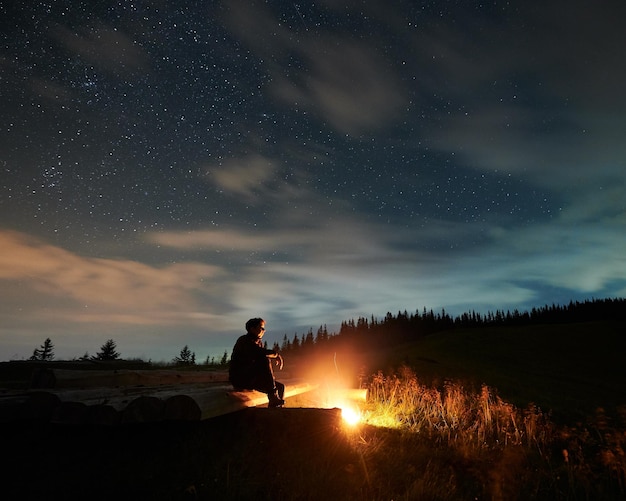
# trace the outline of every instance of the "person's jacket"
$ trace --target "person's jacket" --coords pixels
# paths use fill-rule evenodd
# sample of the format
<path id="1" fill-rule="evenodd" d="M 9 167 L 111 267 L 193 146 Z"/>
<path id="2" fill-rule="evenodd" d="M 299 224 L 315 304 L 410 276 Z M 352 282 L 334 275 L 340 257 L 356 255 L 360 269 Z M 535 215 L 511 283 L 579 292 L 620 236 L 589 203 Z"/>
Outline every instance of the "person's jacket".
<path id="1" fill-rule="evenodd" d="M 274 350 L 264 348 L 261 339 L 251 334 L 247 333 L 237 339 L 231 357 L 229 372 L 229 381 L 236 387 L 246 388 L 250 381 L 261 371 L 266 371 L 268 366 L 268 361 L 267 356 L 277 354 Z"/>

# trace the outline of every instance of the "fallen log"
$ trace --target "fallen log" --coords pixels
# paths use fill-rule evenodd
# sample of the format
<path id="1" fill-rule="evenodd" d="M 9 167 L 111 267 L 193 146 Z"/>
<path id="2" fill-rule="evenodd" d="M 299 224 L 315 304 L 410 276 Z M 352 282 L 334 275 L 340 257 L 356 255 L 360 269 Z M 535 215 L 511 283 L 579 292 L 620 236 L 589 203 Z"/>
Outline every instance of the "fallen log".
<path id="1" fill-rule="evenodd" d="M 233 412 L 249 407 L 255 407 L 265 405 L 269 402 L 266 394 L 256 391 L 235 391 L 229 386 L 223 386 L 217 388 L 212 392 L 190 395 L 199 405 L 202 411 L 202 419 L 206 419 Z M 296 381 L 283 381 L 285 388 L 285 392 L 284 397 L 286 400 L 297 395 L 311 391 L 317 388 L 317 386 L 306 382 Z"/>
<path id="2" fill-rule="evenodd" d="M 52 417 L 57 407 L 60 405 L 61 401 L 57 395 L 47 392 L 41 391 L 36 391 L 29 394 L 27 399 L 21 406 L 18 415 L 23 419 L 49 421 Z"/>
<path id="3" fill-rule="evenodd" d="M 228 371 L 190 371 L 156 370 L 74 370 L 38 368 L 33 371 L 30 383 L 32 389 L 117 387 L 128 386 L 151 386 L 223 382 L 228 382 Z"/>
<path id="4" fill-rule="evenodd" d="M 204 384 L 184 384 L 149 387 L 143 386 L 138 387 L 70 389 L 59 388 L 22 392 L 19 401 L 7 394 L 6 398 L 20 406 L 16 409 L 11 407 L 13 416 L 21 418 L 72 424 L 84 423 L 103 424 L 111 424 L 137 422 L 151 422 L 167 420 L 197 420 L 210 418 L 251 407 L 266 405 L 268 401 L 266 394 L 255 391 L 234 391 L 231 385 L 222 383 L 206 383 Z M 297 380 L 283 381 L 285 385 L 285 399 L 314 390 L 318 386 Z"/>
<path id="5" fill-rule="evenodd" d="M 153 422 L 163 421 L 165 414 L 165 402 L 158 397 L 150 396 L 140 396 L 129 404 L 122 412 L 121 419 L 122 423 Z"/>
<path id="6" fill-rule="evenodd" d="M 201 418 L 202 412 L 199 406 L 194 399 L 187 395 L 175 395 L 165 399 L 165 404 L 164 419 L 170 421 L 178 421 L 182 420 L 187 421 L 199 421 Z"/>
<path id="7" fill-rule="evenodd" d="M 61 401 L 55 408 L 51 417 L 51 422 L 55 422 L 69 424 L 83 424 L 87 422 L 88 414 L 88 406 L 81 402 L 65 402 Z"/>

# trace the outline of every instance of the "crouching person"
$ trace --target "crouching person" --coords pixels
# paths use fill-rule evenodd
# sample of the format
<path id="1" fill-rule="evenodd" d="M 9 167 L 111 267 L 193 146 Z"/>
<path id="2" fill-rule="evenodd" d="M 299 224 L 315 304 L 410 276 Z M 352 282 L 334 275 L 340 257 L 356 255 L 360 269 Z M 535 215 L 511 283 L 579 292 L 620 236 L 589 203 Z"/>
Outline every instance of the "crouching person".
<path id="1" fill-rule="evenodd" d="M 236 391 L 248 390 L 255 390 L 268 394 L 269 407 L 282 407 L 285 403 L 283 398 L 285 387 L 282 383 L 275 381 L 272 366 L 273 360 L 282 371 L 283 359 L 277 351 L 264 348 L 261 340 L 265 332 L 265 321 L 261 318 L 252 318 L 246 322 L 246 334 L 237 339 L 232 352 L 229 373 L 229 379 Z"/>

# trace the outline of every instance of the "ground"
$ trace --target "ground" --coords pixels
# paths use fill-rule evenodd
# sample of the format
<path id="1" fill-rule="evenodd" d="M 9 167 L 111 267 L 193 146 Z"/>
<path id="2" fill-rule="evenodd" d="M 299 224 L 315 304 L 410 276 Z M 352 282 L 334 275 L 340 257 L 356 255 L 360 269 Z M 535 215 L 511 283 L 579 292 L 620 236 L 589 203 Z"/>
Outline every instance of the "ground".
<path id="1" fill-rule="evenodd" d="M 4 424 L 3 450 L 10 459 L 8 467 L 4 469 L 6 499 L 78 499 L 85 500 L 108 499 L 221 499 L 349 499 L 362 480 L 358 474 L 358 458 L 350 446 L 337 409 L 279 409 L 252 408 L 200 422 L 166 422 L 111 426 L 84 426 L 22 421 Z"/>

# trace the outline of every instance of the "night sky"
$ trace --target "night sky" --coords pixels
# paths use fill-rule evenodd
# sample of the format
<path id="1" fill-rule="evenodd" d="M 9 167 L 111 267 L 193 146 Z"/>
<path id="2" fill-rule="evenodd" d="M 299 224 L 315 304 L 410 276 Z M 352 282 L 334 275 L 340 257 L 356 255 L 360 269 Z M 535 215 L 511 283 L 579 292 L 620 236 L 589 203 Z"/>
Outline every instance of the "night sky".
<path id="1" fill-rule="evenodd" d="M 199 361 L 229 351 L 248 318 L 260 316 L 267 321 L 269 344 L 325 325 L 335 331 L 344 320 L 429 309 L 448 312 L 513 310 L 583 299 L 626 296 L 626 30 L 624 1 L 347 1 L 102 1 L 0 2 L 0 360 L 25 359 L 50 336 L 58 360 L 96 354 L 107 339 L 114 339 L 122 357 L 170 361 L 187 344 Z"/>

